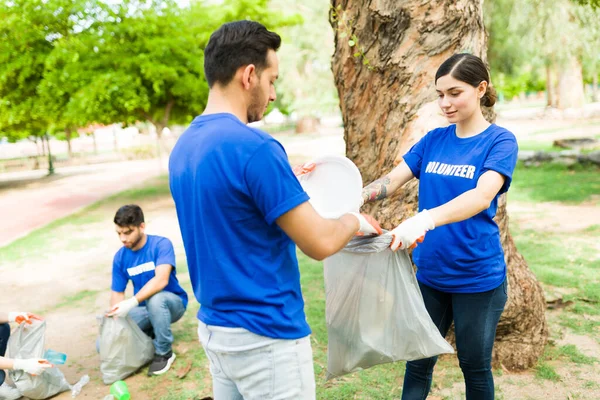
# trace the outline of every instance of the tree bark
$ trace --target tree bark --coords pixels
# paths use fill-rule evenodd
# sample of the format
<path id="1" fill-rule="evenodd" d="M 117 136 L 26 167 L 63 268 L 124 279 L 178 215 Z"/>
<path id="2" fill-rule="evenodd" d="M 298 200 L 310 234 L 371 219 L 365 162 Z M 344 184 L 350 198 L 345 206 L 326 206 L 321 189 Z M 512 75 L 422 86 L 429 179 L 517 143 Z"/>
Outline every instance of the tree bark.
<path id="1" fill-rule="evenodd" d="M 67 142 L 68 152 L 68 158 L 71 159 L 72 157 L 72 144 L 71 146 L 72 131 L 70 128 L 66 128 L 68 129 L 65 129 L 65 138 Z"/>
<path id="2" fill-rule="evenodd" d="M 486 43 L 481 0 L 445 0 L 434 2 L 423 0 L 332 0 L 332 16 L 338 16 L 332 23 L 335 33 L 335 49 L 332 66 L 345 128 L 346 155 L 360 168 L 365 185 L 388 172 L 402 160 L 402 155 L 428 131 L 436 127 L 447 125 L 435 101 L 434 78 L 436 70 L 445 59 L 457 52 L 469 52 L 485 58 Z M 501 197 L 497 215 L 507 262 L 510 287 L 509 300 L 499 325 L 494 354 L 496 363 L 500 363 L 509 369 L 523 369 L 533 366 L 542 353 L 548 335 L 545 314 L 545 301 L 542 289 L 516 249 L 508 230 L 505 196 Z M 418 203 L 418 182 L 414 180 L 385 200 L 368 205 L 365 209 L 389 229 L 416 212 Z M 493 120 L 495 116 L 492 110 L 485 110 L 486 118 Z M 358 43 L 351 47 L 348 40 L 355 34 Z"/>
<path id="3" fill-rule="evenodd" d="M 558 98 L 558 109 L 577 108 L 582 108 L 585 100 L 582 67 L 580 62 L 574 57 L 572 57 L 565 64 L 561 66 L 559 71 L 558 88 L 559 95 Z"/>
<path id="4" fill-rule="evenodd" d="M 593 102 L 597 102 L 600 101 L 600 97 L 598 91 L 598 77 L 596 73 L 595 72 L 592 78 L 592 100 Z"/>
<path id="5" fill-rule="evenodd" d="M 546 83 L 547 103 L 547 107 L 553 107 L 555 104 L 554 97 L 555 99 L 553 88 L 552 70 L 550 64 L 546 65 Z"/>

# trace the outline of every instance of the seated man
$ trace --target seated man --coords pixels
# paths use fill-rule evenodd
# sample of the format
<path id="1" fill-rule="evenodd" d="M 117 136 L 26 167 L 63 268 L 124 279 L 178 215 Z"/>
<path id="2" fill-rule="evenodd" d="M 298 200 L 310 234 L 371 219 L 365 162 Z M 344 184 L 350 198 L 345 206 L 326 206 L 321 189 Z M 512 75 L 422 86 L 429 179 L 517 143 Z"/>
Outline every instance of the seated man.
<path id="1" fill-rule="evenodd" d="M 155 356 L 149 368 L 148 375 L 159 375 L 168 371 L 176 356 L 172 350 L 173 336 L 171 330 L 171 324 L 179 320 L 184 314 L 188 301 L 187 295 L 180 285 L 176 277 L 174 248 L 170 240 L 163 237 L 145 234 L 144 214 L 138 205 L 125 205 L 118 210 L 114 218 L 117 233 L 124 246 L 116 253 L 113 263 L 110 309 L 106 316 L 122 317 L 129 315 L 145 333 L 154 339 Z M 125 290 L 129 280 L 133 281 L 134 296 L 125 300 Z"/>

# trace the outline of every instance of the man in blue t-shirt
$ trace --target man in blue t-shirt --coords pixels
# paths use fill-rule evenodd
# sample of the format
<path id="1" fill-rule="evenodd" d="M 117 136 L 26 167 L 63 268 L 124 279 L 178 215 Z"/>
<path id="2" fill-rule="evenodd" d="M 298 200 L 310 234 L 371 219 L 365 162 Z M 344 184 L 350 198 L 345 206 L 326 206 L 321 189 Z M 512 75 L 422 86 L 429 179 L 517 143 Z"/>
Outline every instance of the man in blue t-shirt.
<path id="1" fill-rule="evenodd" d="M 357 213 L 347 214 L 338 219 L 324 219 L 316 213 L 294 174 L 281 144 L 269 135 L 246 124 L 261 119 L 269 103 L 276 99 L 274 84 L 278 76 L 278 62 L 276 51 L 280 45 L 280 37 L 254 21 L 239 21 L 226 24 L 213 33 L 204 53 L 205 74 L 210 88 L 207 107 L 181 136 L 171 154 L 169 164 L 170 184 L 184 243 L 194 293 L 201 306 L 199 313 L 199 336 L 210 361 L 215 400 L 252 399 L 315 399 L 315 384 L 309 328 L 304 311 L 295 243 L 307 256 L 322 259 L 336 253 L 359 231 L 366 233 L 382 233 L 376 221 Z"/>
<path id="2" fill-rule="evenodd" d="M 175 268 L 175 256 L 173 246 L 169 239 L 145 233 L 144 214 L 138 205 L 125 205 L 118 210 L 114 218 L 115 227 L 123 246 L 116 254 L 113 262 L 110 309 L 106 316 L 121 317 L 130 316 L 146 334 L 154 338 L 155 356 L 148 370 L 148 375 L 159 375 L 168 371 L 176 356 L 172 350 L 173 336 L 171 330 L 171 324 L 179 320 L 186 310 L 188 299 L 187 294 L 178 283 Z M 133 282 L 134 296 L 125 300 L 125 292 L 129 280 Z"/>

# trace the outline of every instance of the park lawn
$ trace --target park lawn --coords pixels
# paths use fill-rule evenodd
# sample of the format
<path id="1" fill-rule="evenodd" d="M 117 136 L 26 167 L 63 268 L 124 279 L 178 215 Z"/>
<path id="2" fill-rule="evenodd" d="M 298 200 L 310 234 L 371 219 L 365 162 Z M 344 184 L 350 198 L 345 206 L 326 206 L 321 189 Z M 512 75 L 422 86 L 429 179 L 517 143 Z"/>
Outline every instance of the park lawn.
<path id="1" fill-rule="evenodd" d="M 511 230 L 519 250 L 526 258 L 533 272 L 548 291 L 554 288 L 569 289 L 564 299 L 573 302 L 559 313 L 548 313 L 552 340 L 537 367 L 527 373 L 531 378 L 526 385 L 543 385 L 546 380 L 561 379 L 558 366 L 578 368 L 595 368 L 598 360 L 584 354 L 573 345 L 560 345 L 554 342 L 566 332 L 581 334 L 600 342 L 600 318 L 597 304 L 600 300 L 600 278 L 597 273 L 599 266 L 597 244 L 600 237 L 600 227 L 594 226 L 567 236 L 551 232 L 536 232 L 512 222 Z M 322 264 L 299 253 L 301 280 L 306 306 L 307 317 L 313 331 L 312 340 L 315 372 L 317 383 L 317 399 L 396 399 L 400 396 L 404 370 L 404 362 L 378 366 L 331 381 L 325 382 L 327 359 L 327 336 L 325 320 L 325 299 Z M 79 239 L 79 231 L 89 231 L 111 220 L 117 206 L 137 201 L 143 208 L 151 204 L 164 203 L 166 207 L 171 207 L 166 176 L 148 181 L 139 188 L 123 192 L 97 203 L 73 215 L 56 221 L 5 247 L 0 249 L 0 265 L 7 261 L 17 265 L 44 259 L 44 252 L 38 247 L 49 246 L 56 251 L 66 251 L 79 248 L 96 239 L 93 235 Z M 195 314 L 199 308 L 191 289 L 183 248 L 179 244 L 176 248 L 179 280 L 190 296 L 190 304 L 184 318 L 173 326 L 177 359 L 173 372 L 151 379 L 135 376 L 127 380 L 133 389 L 151 399 L 177 400 L 182 399 L 200 399 L 211 394 L 211 382 L 206 357 L 197 339 Z M 542 168 L 538 171 L 530 171 L 518 166 L 512 191 L 524 201 L 538 201 L 545 198 L 560 201 L 552 193 L 568 183 L 585 186 L 577 196 L 580 201 L 588 201 L 594 193 L 595 184 L 591 169 L 577 169 L 571 172 L 567 169 Z M 462 384 L 462 376 L 454 354 L 441 357 L 434 374 L 432 397 L 450 400 Z M 45 315 L 62 310 L 67 306 L 90 307 L 94 298 L 104 289 L 80 291 L 42 309 Z M 92 356 L 79 361 L 80 369 L 91 374 L 98 369 Z M 512 381 L 500 369 L 495 374 L 498 380 L 504 379 L 507 385 Z M 531 186 L 517 183 L 526 176 L 535 177 Z M 585 381 L 581 385 L 592 390 L 598 386 L 597 382 Z M 502 385 L 497 385 L 497 399 L 505 398 Z M 183 379 L 177 377 L 189 364 L 192 368 Z M 95 273 L 108 274 L 107 268 L 100 265 Z M 99 376 L 92 376 L 92 382 L 99 384 Z"/>
<path id="2" fill-rule="evenodd" d="M 579 204 L 586 201 L 600 202 L 600 168 L 592 165 L 581 165 L 577 164 L 571 167 L 559 164 L 545 164 L 533 167 L 527 167 L 519 163 L 513 175 L 510 194 L 510 199 L 519 201 L 532 202 L 561 202 L 567 204 Z"/>

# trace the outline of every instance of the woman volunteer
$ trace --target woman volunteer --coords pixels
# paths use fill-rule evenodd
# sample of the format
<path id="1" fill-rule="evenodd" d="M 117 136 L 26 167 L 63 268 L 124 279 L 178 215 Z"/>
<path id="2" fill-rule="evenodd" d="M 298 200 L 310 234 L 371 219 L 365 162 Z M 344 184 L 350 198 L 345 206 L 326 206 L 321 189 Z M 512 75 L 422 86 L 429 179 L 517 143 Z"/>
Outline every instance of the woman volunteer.
<path id="1" fill-rule="evenodd" d="M 427 310 L 444 337 L 454 321 L 459 363 L 465 378 L 467 400 L 494 399 L 494 389 L 491 360 L 497 325 L 507 300 L 506 266 L 500 240 L 499 228 L 493 220 L 497 209 L 498 197 L 508 190 L 517 158 L 517 143 L 513 134 L 506 129 L 486 121 L 481 106 L 492 107 L 496 99 L 495 91 L 490 87 L 488 70 L 480 58 L 469 54 L 456 54 L 444 62 L 436 73 L 435 82 L 439 105 L 450 125 L 430 131 L 404 155 L 404 160 L 388 174 L 365 187 L 362 194 L 365 202 L 383 199 L 415 177 L 419 180 L 419 213 L 403 222 L 393 230 L 392 250 L 412 248 L 420 241 L 413 254 L 413 260 L 418 269 L 417 276 Z M 407 362 L 402 396 L 404 400 L 425 400 L 431 387 L 432 373 L 437 357 Z"/>

